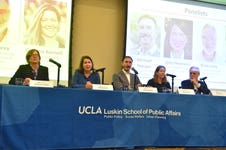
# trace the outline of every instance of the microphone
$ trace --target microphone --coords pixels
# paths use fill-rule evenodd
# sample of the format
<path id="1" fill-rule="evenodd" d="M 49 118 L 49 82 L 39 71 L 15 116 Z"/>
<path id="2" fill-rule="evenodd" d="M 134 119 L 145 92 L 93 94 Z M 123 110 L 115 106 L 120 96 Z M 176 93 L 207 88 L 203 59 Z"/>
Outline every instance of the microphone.
<path id="1" fill-rule="evenodd" d="M 49 62 L 55 63 L 53 64 L 57 65 L 60 69 L 61 65 L 61 64 L 57 62 L 51 58 L 50 57 Z"/>
<path id="2" fill-rule="evenodd" d="M 166 73 L 166 76 L 169 76 L 173 78 L 177 76 L 175 75 Z"/>
<path id="3" fill-rule="evenodd" d="M 200 80 L 204 80 L 208 78 L 207 77 L 204 77 L 200 78 Z"/>
<path id="4" fill-rule="evenodd" d="M 134 67 L 130 68 L 133 70 L 135 74 L 138 74 L 138 72 Z"/>
<path id="5" fill-rule="evenodd" d="M 99 71 L 103 72 L 106 68 L 102 68 L 94 70 L 94 72 L 99 72 Z"/>

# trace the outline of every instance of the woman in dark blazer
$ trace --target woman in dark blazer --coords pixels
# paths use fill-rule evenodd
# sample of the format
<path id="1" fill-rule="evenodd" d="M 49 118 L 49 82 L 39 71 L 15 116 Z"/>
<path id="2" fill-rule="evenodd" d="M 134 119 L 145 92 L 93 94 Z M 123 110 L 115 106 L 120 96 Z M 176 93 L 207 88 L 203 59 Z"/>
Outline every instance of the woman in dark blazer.
<path id="1" fill-rule="evenodd" d="M 19 66 L 19 67 L 11 79 L 10 78 L 9 84 L 16 84 L 15 82 L 16 78 L 22 78 L 24 80 L 23 84 L 25 85 L 29 85 L 31 79 L 32 80 L 44 80 L 48 81 L 49 79 L 48 67 L 42 66 L 40 64 L 41 57 L 39 51 L 35 49 L 32 49 L 28 51 L 26 55 L 26 60 L 28 64 L 22 65 Z"/>

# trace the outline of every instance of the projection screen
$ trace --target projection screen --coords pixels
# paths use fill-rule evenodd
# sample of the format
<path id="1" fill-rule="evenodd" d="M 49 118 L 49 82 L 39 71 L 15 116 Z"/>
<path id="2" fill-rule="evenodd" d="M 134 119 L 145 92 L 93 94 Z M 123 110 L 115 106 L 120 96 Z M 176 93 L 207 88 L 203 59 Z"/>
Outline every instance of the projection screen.
<path id="1" fill-rule="evenodd" d="M 181 81 L 189 78 L 189 68 L 192 66 L 198 66 L 201 72 L 200 77 L 208 77 L 205 81 L 210 89 L 226 89 L 226 82 L 225 77 L 226 67 L 226 13 L 225 6 L 216 5 L 208 3 L 203 3 L 189 0 L 185 1 L 175 1 L 157 0 L 153 1 L 147 0 L 128 0 L 127 13 L 126 50 L 125 54 L 133 57 L 133 66 L 139 73 L 138 75 L 143 84 L 147 84 L 148 80 L 152 78 L 155 70 L 158 65 L 164 65 L 166 68 L 166 73 L 176 75 L 174 82 L 174 87 L 180 87 Z M 168 75 L 167 79 L 172 85 L 172 79 Z"/>

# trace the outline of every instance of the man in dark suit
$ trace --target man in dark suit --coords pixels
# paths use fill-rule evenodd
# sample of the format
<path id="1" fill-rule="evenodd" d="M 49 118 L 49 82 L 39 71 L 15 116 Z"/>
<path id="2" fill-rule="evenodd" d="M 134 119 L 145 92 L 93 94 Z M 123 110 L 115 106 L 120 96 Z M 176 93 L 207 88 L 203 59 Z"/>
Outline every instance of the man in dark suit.
<path id="1" fill-rule="evenodd" d="M 112 77 L 114 90 L 137 90 L 139 85 L 140 87 L 141 85 L 141 83 L 139 77 L 135 74 L 130 73 L 130 70 L 132 66 L 133 59 L 129 56 L 125 56 L 122 60 L 121 64 L 122 66 L 122 70 L 120 72 L 113 74 L 113 79 Z"/>
<path id="2" fill-rule="evenodd" d="M 40 65 L 40 61 L 41 57 L 39 51 L 35 49 L 32 49 L 28 51 L 26 55 L 26 59 L 28 64 L 22 65 L 19 66 L 19 67 L 12 78 L 10 79 L 9 84 L 16 84 L 15 82 L 16 78 L 22 78 L 24 80 L 23 83 L 25 85 L 29 85 L 31 79 L 32 80 L 44 80 L 48 81 L 49 80 L 49 76 L 48 69 L 47 67 L 43 66 Z"/>
<path id="3" fill-rule="evenodd" d="M 185 80 L 181 82 L 181 88 L 184 89 L 194 89 L 195 93 L 198 94 L 209 94 L 211 93 L 207 86 L 205 82 L 201 81 L 198 80 L 199 74 L 200 76 L 200 71 L 198 67 L 194 66 L 192 66 L 189 70 L 190 75 L 190 79 Z"/>

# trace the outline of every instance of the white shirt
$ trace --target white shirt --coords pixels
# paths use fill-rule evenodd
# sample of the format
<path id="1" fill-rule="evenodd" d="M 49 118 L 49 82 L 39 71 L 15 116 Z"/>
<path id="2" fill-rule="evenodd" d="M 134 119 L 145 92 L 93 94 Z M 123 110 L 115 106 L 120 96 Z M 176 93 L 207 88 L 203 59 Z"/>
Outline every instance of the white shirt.
<path id="1" fill-rule="evenodd" d="M 127 73 L 123 68 L 122 70 L 126 76 L 128 80 L 130 86 L 130 73 Z M 129 88 L 130 88 L 130 87 L 129 86 Z"/>

